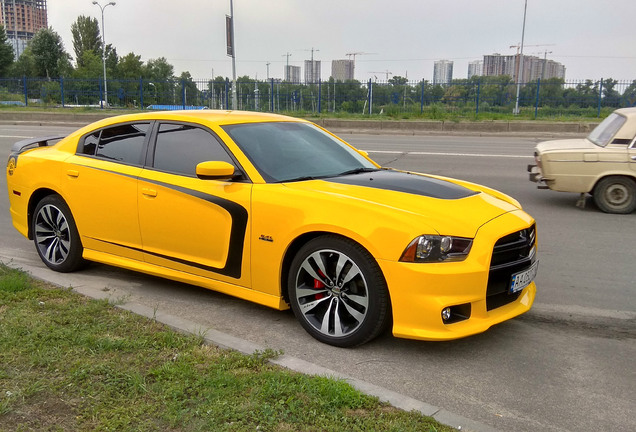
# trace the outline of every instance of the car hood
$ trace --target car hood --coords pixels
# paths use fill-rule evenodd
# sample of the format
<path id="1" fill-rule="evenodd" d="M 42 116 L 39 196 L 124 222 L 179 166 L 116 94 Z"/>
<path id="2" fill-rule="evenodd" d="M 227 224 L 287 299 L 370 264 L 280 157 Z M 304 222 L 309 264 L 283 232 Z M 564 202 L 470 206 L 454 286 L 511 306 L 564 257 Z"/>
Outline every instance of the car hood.
<path id="1" fill-rule="evenodd" d="M 465 183 L 460 184 L 447 179 L 442 179 L 417 173 L 404 172 L 392 170 L 356 174 L 317 180 L 287 183 L 287 187 L 315 195 L 317 205 L 336 205 L 335 211 L 358 211 L 361 218 L 381 218 L 383 224 L 390 224 L 395 220 L 403 224 L 405 220 L 411 221 L 413 229 L 420 234 L 427 233 L 432 234 L 431 229 L 442 235 L 454 235 L 472 238 L 483 224 L 505 213 L 520 209 L 511 202 L 507 202 L 491 193 L 487 188 L 481 189 L 476 185 Z M 319 199 L 320 195 L 325 196 L 324 200 Z M 411 216 L 404 218 L 405 213 Z"/>
<path id="2" fill-rule="evenodd" d="M 586 138 L 581 138 L 577 139 L 572 139 L 556 140 L 541 142 L 536 146 L 536 150 L 541 154 L 551 152 L 561 152 L 584 151 L 597 150 L 599 147 L 594 144 Z"/>

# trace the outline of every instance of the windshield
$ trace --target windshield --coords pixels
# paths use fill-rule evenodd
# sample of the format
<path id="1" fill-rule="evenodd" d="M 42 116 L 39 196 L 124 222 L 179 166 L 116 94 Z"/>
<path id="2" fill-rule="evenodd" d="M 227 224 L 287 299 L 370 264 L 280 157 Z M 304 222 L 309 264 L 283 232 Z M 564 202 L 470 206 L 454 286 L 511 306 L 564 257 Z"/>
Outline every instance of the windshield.
<path id="1" fill-rule="evenodd" d="M 375 165 L 353 149 L 329 134 L 311 124 L 291 122 L 266 122 L 264 123 L 250 123 L 224 126 L 223 128 L 250 160 L 267 182 L 283 182 L 336 176 L 343 174 L 378 169 Z"/>
<path id="2" fill-rule="evenodd" d="M 625 122 L 626 118 L 613 112 L 606 118 L 588 135 L 587 139 L 598 146 L 604 147 L 608 144 L 610 140 L 622 126 Z"/>

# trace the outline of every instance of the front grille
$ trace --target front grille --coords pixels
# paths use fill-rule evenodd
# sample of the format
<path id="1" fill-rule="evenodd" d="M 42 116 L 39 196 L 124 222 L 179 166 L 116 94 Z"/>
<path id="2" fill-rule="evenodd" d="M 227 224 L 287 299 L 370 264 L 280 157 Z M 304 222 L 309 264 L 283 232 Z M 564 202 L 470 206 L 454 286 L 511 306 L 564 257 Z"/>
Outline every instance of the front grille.
<path id="1" fill-rule="evenodd" d="M 536 233 L 535 224 L 530 227 L 516 232 L 500 238 L 495 244 L 492 255 L 486 296 L 487 310 L 491 310 L 508 304 L 516 300 L 519 296 L 520 292 L 510 294 L 509 291 L 512 275 L 528 268 L 534 260 L 536 240 Z"/>

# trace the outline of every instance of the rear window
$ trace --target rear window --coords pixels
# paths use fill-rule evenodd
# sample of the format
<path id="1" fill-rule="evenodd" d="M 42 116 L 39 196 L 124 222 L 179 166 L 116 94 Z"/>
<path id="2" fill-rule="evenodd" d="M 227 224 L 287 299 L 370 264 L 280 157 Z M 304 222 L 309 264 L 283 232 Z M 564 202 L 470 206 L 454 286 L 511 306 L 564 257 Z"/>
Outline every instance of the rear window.
<path id="1" fill-rule="evenodd" d="M 603 147 L 607 146 L 611 139 L 625 123 L 627 119 L 624 117 L 615 113 L 612 113 L 605 119 L 586 137 L 592 142 L 598 146 Z"/>

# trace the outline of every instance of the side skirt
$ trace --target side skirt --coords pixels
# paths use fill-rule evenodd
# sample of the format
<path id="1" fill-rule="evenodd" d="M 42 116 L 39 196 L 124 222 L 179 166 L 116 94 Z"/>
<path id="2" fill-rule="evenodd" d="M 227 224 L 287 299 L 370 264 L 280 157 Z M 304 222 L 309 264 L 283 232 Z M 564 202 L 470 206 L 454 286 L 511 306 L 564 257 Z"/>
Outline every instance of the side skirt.
<path id="1" fill-rule="evenodd" d="M 279 310 L 284 310 L 289 309 L 289 305 L 285 302 L 281 296 L 275 296 L 228 283 L 210 279 L 135 260 L 133 260 L 85 248 L 83 254 L 84 259 L 148 274 L 159 277 L 202 287 L 236 297 Z"/>

